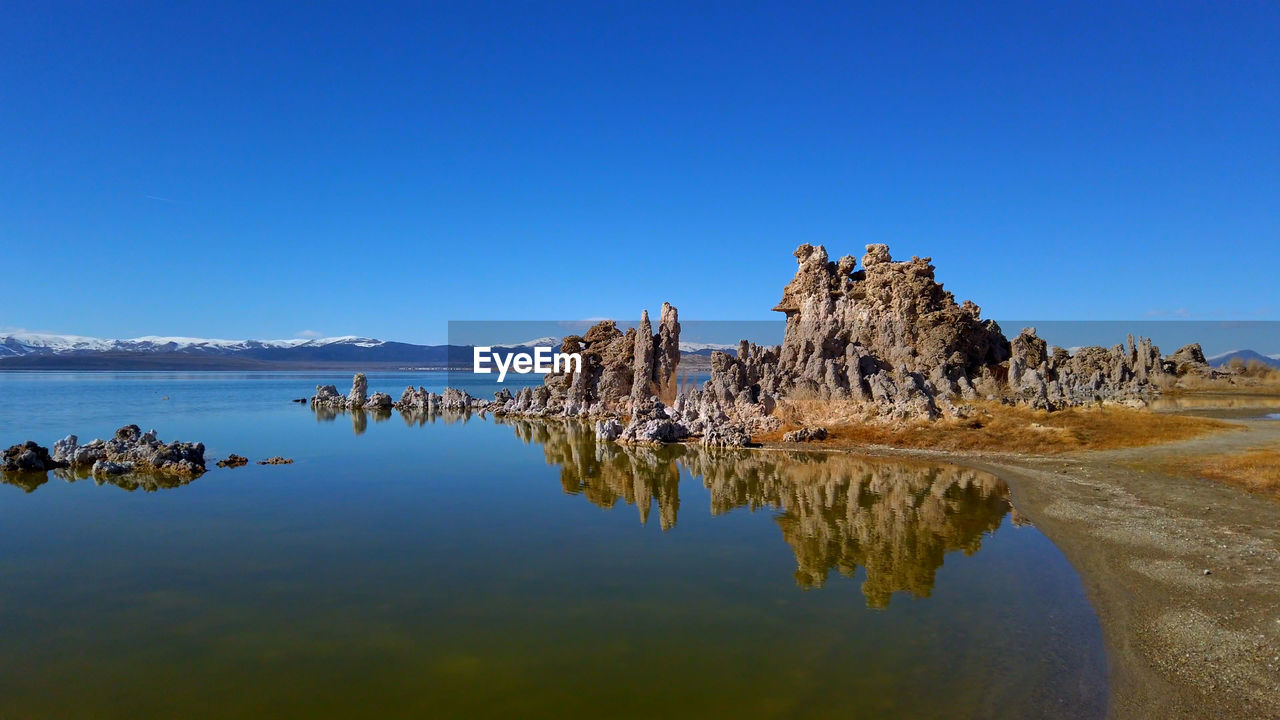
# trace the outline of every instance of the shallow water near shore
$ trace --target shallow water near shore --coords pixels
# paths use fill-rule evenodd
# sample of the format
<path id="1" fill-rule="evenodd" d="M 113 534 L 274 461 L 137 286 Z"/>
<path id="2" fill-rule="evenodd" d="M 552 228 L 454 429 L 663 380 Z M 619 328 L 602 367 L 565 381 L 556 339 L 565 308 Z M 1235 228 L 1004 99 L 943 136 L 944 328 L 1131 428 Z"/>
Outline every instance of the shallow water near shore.
<path id="1" fill-rule="evenodd" d="M 161 439 L 205 441 L 211 470 L 187 485 L 123 487 L 58 477 L 0 487 L 0 717 L 672 717 L 1103 717 L 1107 690 L 1101 631 L 1074 571 L 1049 540 L 1017 515 L 1000 478 L 965 468 L 822 453 L 629 448 L 597 443 L 586 424 L 471 417 L 315 413 L 289 399 L 311 394 L 317 382 L 348 387 L 350 374 L 334 373 L 0 373 L 0 443 L 103 437 L 127 422 L 158 430 Z M 408 384 L 441 390 L 444 373 L 373 374 L 369 389 L 397 395 Z M 216 469 L 211 461 L 233 452 L 250 457 L 291 456 L 294 465 Z"/>

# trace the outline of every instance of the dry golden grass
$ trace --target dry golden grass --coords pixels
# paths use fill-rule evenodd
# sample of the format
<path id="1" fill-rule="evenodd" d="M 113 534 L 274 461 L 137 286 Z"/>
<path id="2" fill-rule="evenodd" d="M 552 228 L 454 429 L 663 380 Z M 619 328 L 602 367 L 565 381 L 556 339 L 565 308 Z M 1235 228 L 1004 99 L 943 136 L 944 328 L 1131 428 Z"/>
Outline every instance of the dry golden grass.
<path id="1" fill-rule="evenodd" d="M 1051 454 L 1076 450 L 1099 450 L 1137 447 L 1188 439 L 1237 427 L 1229 423 L 1207 418 L 1163 414 L 1118 407 L 1085 407 L 1049 412 L 996 404 L 980 405 L 972 418 L 931 421 L 911 421 L 897 426 L 864 421 L 849 409 L 807 398 L 801 398 L 778 411 L 786 423 L 782 429 L 753 438 L 758 442 L 780 442 L 784 432 L 803 426 L 821 425 L 829 431 L 828 439 L 816 444 L 826 447 L 850 447 L 874 445 L 952 451 L 983 451 Z"/>
<path id="2" fill-rule="evenodd" d="M 1234 374 L 1246 377 L 1272 381 L 1280 383 L 1280 370 L 1257 360 L 1242 361 L 1238 356 L 1227 363 L 1227 369 Z"/>
<path id="3" fill-rule="evenodd" d="M 1208 378 L 1196 375 L 1189 375 L 1179 378 L 1174 386 L 1165 389 L 1175 393 L 1184 392 L 1242 393 L 1259 394 L 1280 394 L 1280 369 L 1274 368 L 1256 360 L 1244 361 L 1236 358 L 1227 364 L 1226 370 L 1230 373 L 1227 377 Z"/>
<path id="4" fill-rule="evenodd" d="M 1268 495 L 1280 500 L 1280 449 L 1270 448 L 1255 448 L 1240 454 L 1227 454 L 1201 457 L 1192 461 L 1189 470 L 1193 475 L 1238 486 L 1250 491 Z M 1177 469 L 1185 474 L 1189 468 L 1182 466 Z"/>

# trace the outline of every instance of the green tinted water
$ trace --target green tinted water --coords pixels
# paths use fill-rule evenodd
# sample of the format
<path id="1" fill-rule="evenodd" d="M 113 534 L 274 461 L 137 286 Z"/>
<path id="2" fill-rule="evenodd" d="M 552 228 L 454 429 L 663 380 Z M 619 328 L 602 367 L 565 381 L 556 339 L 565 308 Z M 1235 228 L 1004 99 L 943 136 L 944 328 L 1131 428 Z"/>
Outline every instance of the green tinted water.
<path id="1" fill-rule="evenodd" d="M 293 456 L 295 465 L 214 470 L 186 485 L 113 485 L 55 477 L 0 489 L 0 718 L 378 717 L 1099 717 L 1105 714 L 1106 680 L 1100 630 L 1074 572 L 1047 538 L 1012 515 L 1007 487 L 994 476 L 956 467 L 820 454 L 704 451 L 699 448 L 629 449 L 597 443 L 584 425 L 455 417 L 317 415 L 287 400 L 343 378 L 293 374 L 0 374 L 0 442 L 32 438 L 46 445 L 77 429 L 83 440 L 130 421 L 159 429 L 162 439 L 205 440 L 210 455 Z M 391 392 L 440 379 L 421 375 L 370 377 L 370 389 Z"/>

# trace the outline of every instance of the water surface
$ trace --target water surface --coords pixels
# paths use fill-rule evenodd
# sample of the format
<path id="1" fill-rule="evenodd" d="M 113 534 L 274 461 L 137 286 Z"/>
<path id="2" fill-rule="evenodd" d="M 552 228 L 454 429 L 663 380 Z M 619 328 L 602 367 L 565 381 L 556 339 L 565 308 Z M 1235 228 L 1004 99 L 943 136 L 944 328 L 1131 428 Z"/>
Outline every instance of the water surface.
<path id="1" fill-rule="evenodd" d="M 349 384 L 339 373 L 0 373 L 0 442 L 104 436 L 126 421 L 158 429 L 162 439 L 203 440 L 210 455 L 292 456 L 294 465 L 214 470 L 188 484 L 106 484 L 54 476 L 0 487 L 0 718 L 349 717 L 1102 717 L 1107 683 L 1100 631 L 1074 572 L 1047 538 L 1019 519 L 999 478 L 969 469 L 829 454 L 709 451 L 694 447 L 629 449 L 597 442 L 584 424 L 470 417 L 315 413 L 290 401 L 320 383 Z M 397 393 L 409 384 L 439 388 L 443 374 L 370 375 L 370 390 Z"/>

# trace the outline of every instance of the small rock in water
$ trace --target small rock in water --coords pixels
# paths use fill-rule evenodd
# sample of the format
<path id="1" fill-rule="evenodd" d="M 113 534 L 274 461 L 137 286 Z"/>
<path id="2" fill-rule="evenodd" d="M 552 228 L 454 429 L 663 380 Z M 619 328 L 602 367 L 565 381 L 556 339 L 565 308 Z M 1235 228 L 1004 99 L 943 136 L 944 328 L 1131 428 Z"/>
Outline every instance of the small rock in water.
<path id="1" fill-rule="evenodd" d="M 235 454 L 230 454 L 227 458 L 216 463 L 218 467 L 229 468 L 240 467 L 245 465 L 249 462 L 246 457 Z"/>
<path id="2" fill-rule="evenodd" d="M 277 465 L 292 464 L 294 459 L 276 456 L 264 460 L 258 461 L 258 465 Z"/>
<path id="3" fill-rule="evenodd" d="M 308 403 L 308 398 L 295 398 L 290 402 L 304 404 Z"/>

